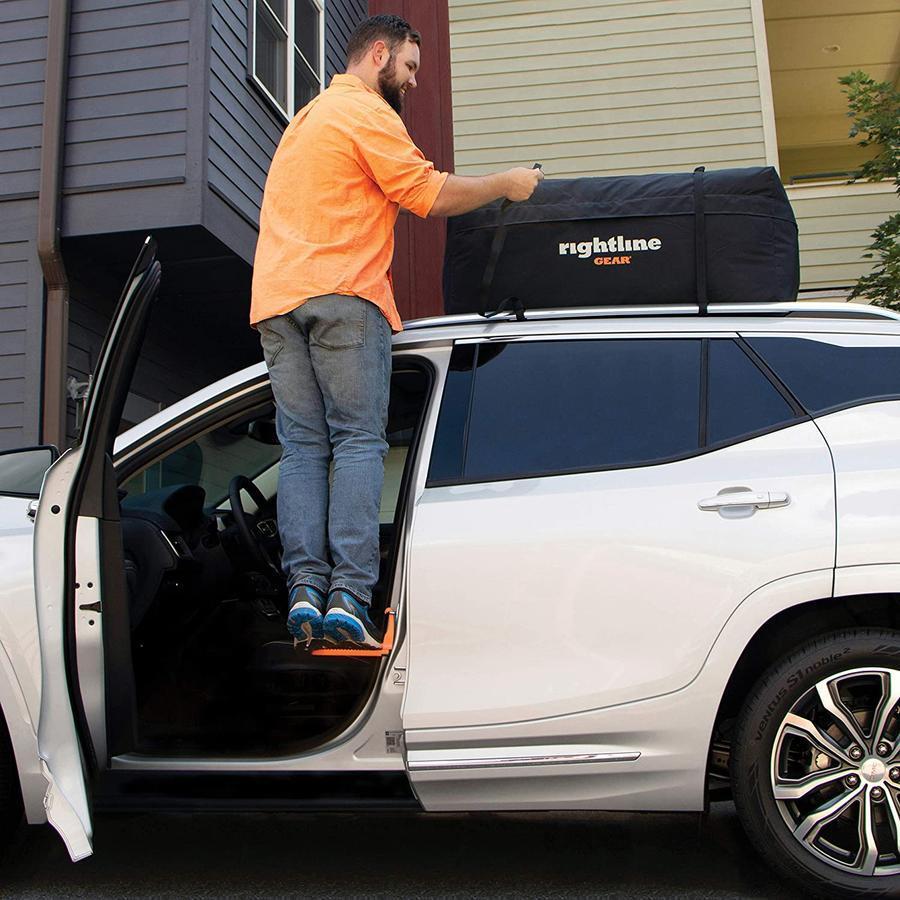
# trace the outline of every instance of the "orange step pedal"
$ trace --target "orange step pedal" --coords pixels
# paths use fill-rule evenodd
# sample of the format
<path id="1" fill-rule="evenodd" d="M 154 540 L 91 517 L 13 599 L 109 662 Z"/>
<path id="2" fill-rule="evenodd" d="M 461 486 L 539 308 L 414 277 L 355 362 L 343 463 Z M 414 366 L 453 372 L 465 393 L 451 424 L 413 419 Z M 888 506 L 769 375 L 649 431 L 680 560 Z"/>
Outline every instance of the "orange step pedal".
<path id="1" fill-rule="evenodd" d="M 395 627 L 395 611 L 388 607 L 385 611 L 386 619 L 386 625 L 384 638 L 381 647 L 376 649 L 358 648 L 320 647 L 311 651 L 311 655 L 320 656 L 380 657 L 387 655 L 393 646 Z"/>

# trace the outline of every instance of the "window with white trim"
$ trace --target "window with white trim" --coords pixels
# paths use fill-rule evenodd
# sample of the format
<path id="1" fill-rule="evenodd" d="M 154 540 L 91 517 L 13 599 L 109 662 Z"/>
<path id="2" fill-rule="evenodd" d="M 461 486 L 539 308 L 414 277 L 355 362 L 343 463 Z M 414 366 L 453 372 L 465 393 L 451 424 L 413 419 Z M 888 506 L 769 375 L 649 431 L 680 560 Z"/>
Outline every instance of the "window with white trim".
<path id="1" fill-rule="evenodd" d="M 251 78 L 283 115 L 290 118 L 323 88 L 324 25 L 323 0 L 250 0 L 251 41 L 249 49 Z"/>

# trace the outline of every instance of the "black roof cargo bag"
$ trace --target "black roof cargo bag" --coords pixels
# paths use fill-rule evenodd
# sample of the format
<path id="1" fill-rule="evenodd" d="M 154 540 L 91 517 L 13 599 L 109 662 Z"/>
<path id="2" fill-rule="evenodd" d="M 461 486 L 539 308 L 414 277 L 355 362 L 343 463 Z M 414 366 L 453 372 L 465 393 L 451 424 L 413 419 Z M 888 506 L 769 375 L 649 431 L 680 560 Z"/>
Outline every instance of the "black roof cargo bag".
<path id="1" fill-rule="evenodd" d="M 776 169 L 770 167 L 673 174 L 544 180 L 528 202 L 495 204 L 449 220 L 444 265 L 444 305 L 447 314 L 494 311 L 514 297 L 527 309 L 687 303 L 756 302 L 796 300 L 799 283 L 799 258 L 796 220 Z"/>

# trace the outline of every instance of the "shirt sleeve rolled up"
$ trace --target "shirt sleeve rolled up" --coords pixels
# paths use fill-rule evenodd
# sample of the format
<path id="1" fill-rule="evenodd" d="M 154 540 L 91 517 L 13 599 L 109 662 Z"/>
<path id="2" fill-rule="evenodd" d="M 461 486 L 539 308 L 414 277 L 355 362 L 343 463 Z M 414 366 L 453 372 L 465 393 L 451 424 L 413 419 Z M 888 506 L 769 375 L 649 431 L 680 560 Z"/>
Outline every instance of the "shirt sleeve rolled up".
<path id="1" fill-rule="evenodd" d="M 398 116 L 386 108 L 383 113 L 375 112 L 358 122 L 354 135 L 359 161 L 388 199 L 422 218 L 427 217 L 449 174 L 438 171 L 413 142 Z"/>

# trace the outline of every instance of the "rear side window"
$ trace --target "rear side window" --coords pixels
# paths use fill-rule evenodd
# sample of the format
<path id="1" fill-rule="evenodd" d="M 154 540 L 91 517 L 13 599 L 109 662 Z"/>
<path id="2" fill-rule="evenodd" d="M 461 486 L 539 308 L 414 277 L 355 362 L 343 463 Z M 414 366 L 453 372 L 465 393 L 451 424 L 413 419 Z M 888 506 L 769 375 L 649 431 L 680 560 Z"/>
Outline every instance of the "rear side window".
<path id="1" fill-rule="evenodd" d="M 699 448 L 701 344 L 697 339 L 610 340 L 525 342 L 486 347 L 487 358 L 481 358 L 482 344 L 476 361 L 471 410 L 462 475 L 465 480 L 488 480 L 642 464 L 690 454 Z"/>
<path id="2" fill-rule="evenodd" d="M 762 358 L 810 413 L 883 397 L 900 397 L 900 344 L 879 343 L 871 337 L 842 336 L 838 338 L 815 338 L 759 337 L 747 338 L 747 342 Z"/>
<path id="3" fill-rule="evenodd" d="M 753 433 L 776 427 L 793 419 L 794 412 L 791 406 L 736 342 L 728 338 L 709 341 L 709 402 L 707 443 L 712 444 L 731 440 Z"/>

